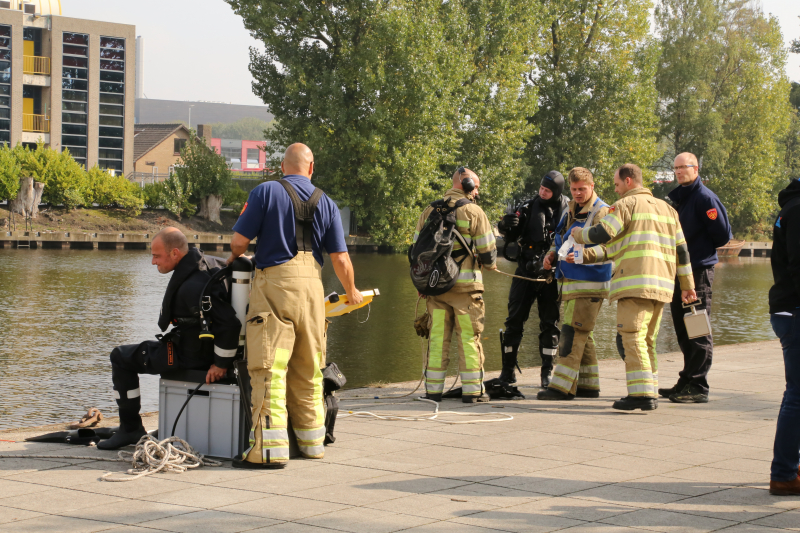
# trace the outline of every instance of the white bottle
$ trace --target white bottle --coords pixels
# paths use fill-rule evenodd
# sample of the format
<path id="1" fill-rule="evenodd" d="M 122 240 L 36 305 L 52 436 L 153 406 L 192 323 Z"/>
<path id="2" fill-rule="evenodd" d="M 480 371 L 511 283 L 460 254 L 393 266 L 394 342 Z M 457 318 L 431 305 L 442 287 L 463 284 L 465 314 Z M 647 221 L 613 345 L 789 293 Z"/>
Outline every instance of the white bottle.
<path id="1" fill-rule="evenodd" d="M 573 248 L 574 254 L 574 260 L 575 264 L 583 264 L 583 257 L 584 245 L 576 243 Z"/>

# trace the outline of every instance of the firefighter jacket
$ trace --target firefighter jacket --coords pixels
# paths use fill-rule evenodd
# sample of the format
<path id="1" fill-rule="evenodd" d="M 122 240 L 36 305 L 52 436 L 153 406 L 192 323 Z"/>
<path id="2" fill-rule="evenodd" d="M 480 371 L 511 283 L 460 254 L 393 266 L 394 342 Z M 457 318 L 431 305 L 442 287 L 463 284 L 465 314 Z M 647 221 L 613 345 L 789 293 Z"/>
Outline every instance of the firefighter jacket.
<path id="1" fill-rule="evenodd" d="M 173 271 L 164 297 L 158 324 L 161 330 L 165 331 L 171 325 L 175 327 L 170 332 L 169 338 L 177 345 L 179 359 L 190 363 L 182 363 L 187 367 L 196 368 L 198 363 L 210 366 L 212 363 L 221 368 L 231 368 L 238 348 L 241 324 L 228 300 L 226 292 L 221 282 L 214 283 L 208 288 L 204 314 L 208 321 L 213 339 L 200 339 L 201 327 L 199 317 L 199 308 L 203 289 L 213 273 L 225 266 L 224 260 L 211 256 L 206 256 L 196 248 L 190 248 L 186 256 L 181 259 Z"/>
<path id="2" fill-rule="evenodd" d="M 556 264 L 556 278 L 562 280 L 561 293 L 561 302 L 579 298 L 598 298 L 607 299 L 609 295 L 610 285 L 613 269 L 612 260 L 593 264 L 577 264 L 560 261 Z M 592 225 L 606 216 L 609 211 L 609 206 L 594 193 L 582 209 L 575 200 L 570 201 L 568 209 L 564 213 L 556 229 L 555 239 L 550 251 L 556 253 L 569 236 L 573 228 L 577 227 L 581 228 Z M 585 249 L 594 248 L 600 245 L 587 245 Z"/>
<path id="3" fill-rule="evenodd" d="M 497 250 L 492 225 L 483 210 L 475 202 L 456 209 L 457 229 L 472 249 L 462 264 L 457 284 L 450 290 L 456 292 L 471 292 L 484 290 L 480 264 L 493 268 L 496 264 Z M 452 207 L 457 201 L 467 197 L 461 189 L 450 188 L 443 197 L 449 200 L 448 205 Z M 416 242 L 420 232 L 433 208 L 429 206 L 424 210 L 417 223 L 413 239 Z M 453 255 L 463 248 L 457 240 L 453 248 Z"/>
<path id="4" fill-rule="evenodd" d="M 584 263 L 590 264 L 613 260 L 614 272 L 611 282 L 609 301 L 625 298 L 643 298 L 667 303 L 672 301 L 676 274 L 682 290 L 694 289 L 694 285 L 688 249 L 681 227 L 677 212 L 664 201 L 654 198 L 650 190 L 640 187 L 627 192 L 609 209 L 609 213 L 594 226 L 586 227 L 576 235 L 575 241 L 582 244 L 600 244 L 604 246 L 588 248 L 584 250 Z"/>

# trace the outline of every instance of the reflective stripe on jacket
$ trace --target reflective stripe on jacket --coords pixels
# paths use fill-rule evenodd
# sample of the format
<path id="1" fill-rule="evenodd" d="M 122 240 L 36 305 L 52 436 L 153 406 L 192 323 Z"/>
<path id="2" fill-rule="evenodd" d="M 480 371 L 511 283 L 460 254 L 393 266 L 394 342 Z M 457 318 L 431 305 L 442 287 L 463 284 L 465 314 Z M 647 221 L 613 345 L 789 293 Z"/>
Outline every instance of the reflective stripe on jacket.
<path id="1" fill-rule="evenodd" d="M 632 297 L 668 302 L 672 300 L 676 273 L 682 290 L 694 289 L 694 285 L 688 250 L 677 212 L 665 202 L 655 198 L 648 189 L 641 187 L 627 192 L 611 207 L 608 214 L 592 227 L 586 227 L 576 235 L 576 242 L 604 244 L 600 247 L 588 248 L 584 251 L 584 263 L 594 263 L 610 260 L 614 261 L 614 274 L 611 281 L 610 301 Z"/>
<path id="2" fill-rule="evenodd" d="M 493 267 L 496 262 L 497 250 L 492 226 L 484 211 L 476 204 L 472 203 L 456 209 L 456 219 L 457 229 L 464 238 L 468 245 L 472 247 L 483 265 Z M 480 267 L 470 251 L 462 264 L 460 273 L 456 284 L 451 290 L 457 292 L 471 292 L 484 290 Z M 457 201 L 466 197 L 461 189 L 450 188 L 443 197 L 450 199 L 449 205 L 452 207 Z M 414 243 L 417 239 L 419 234 L 433 208 L 429 206 L 423 212 L 418 221 L 413 238 Z M 456 252 L 463 249 L 461 245 L 457 240 L 452 251 L 460 260 Z"/>

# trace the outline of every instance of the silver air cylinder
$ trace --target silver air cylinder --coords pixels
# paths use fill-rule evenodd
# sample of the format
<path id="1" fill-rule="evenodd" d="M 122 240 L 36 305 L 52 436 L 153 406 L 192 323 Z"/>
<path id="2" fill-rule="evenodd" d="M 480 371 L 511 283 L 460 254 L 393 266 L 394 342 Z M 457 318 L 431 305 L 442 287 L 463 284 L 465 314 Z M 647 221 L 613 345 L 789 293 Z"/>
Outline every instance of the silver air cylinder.
<path id="1" fill-rule="evenodd" d="M 245 332 L 247 308 L 249 303 L 252 277 L 253 278 L 254 266 L 251 260 L 242 256 L 233 261 L 231 265 L 233 281 L 231 291 L 231 302 L 237 317 L 241 324 L 241 328 L 239 338 L 239 345 L 244 347 L 245 339 Z"/>

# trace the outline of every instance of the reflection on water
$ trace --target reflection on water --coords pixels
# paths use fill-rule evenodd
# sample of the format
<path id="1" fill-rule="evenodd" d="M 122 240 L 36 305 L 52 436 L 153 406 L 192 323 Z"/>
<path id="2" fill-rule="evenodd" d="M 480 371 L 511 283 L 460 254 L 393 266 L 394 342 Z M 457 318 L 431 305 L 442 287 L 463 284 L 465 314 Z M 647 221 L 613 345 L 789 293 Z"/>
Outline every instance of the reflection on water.
<path id="1" fill-rule="evenodd" d="M 92 405 L 112 414 L 115 410 L 111 392 L 109 353 L 115 345 L 142 342 L 159 332 L 156 323 L 162 296 L 170 277 L 158 274 L 144 251 L 0 250 L 0 429 L 63 422 L 78 418 Z M 389 382 L 417 379 L 421 373 L 421 344 L 412 327 L 417 296 L 408 278 L 406 257 L 399 255 L 353 255 L 357 284 L 362 289 L 380 288 L 381 294 L 370 307 L 349 315 L 334 318 L 329 331 L 328 360 L 336 361 L 346 374 L 349 388 L 379 381 Z M 717 345 L 773 339 L 768 317 L 767 292 L 773 281 L 768 261 L 757 259 L 743 259 L 718 265 L 715 282 L 712 321 Z M 500 369 L 499 329 L 503 327 L 510 278 L 486 272 L 486 324 L 484 342 L 488 370 Z M 615 357 L 615 307 L 604 305 L 595 332 L 600 357 Z M 534 305 L 520 354 L 520 366 L 538 366 L 538 321 Z M 143 411 L 157 410 L 157 377 L 145 376 L 141 379 Z M 667 311 L 657 343 L 661 352 L 677 350 L 671 320 Z M 328 264 L 322 273 L 326 291 L 341 290 L 332 270 Z M 501 259 L 499 265 L 502 271 L 512 272 L 514 265 Z"/>

